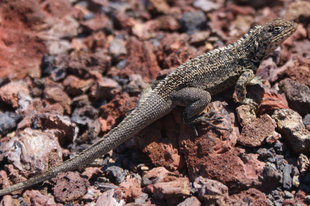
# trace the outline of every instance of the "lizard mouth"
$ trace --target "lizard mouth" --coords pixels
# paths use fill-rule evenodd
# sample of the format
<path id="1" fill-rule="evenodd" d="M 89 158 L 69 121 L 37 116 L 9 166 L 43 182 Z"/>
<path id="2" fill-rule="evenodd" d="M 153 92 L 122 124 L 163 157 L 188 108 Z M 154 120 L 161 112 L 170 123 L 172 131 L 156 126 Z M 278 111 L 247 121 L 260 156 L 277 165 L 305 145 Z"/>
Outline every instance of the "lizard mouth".
<path id="1" fill-rule="evenodd" d="M 284 35 L 290 35 L 296 31 L 298 26 L 298 24 L 294 22 L 292 22 L 293 25 L 286 31 Z"/>

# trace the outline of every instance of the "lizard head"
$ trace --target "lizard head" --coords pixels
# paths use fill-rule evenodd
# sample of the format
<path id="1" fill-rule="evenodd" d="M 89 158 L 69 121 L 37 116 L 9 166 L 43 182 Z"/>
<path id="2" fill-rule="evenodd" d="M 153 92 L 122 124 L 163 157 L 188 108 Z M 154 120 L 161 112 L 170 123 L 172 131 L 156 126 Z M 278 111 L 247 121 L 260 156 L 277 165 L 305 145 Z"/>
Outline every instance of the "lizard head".
<path id="1" fill-rule="evenodd" d="M 266 46 L 265 54 L 266 56 L 272 52 L 285 40 L 296 31 L 297 27 L 297 25 L 295 22 L 286 20 L 284 19 L 276 18 L 276 19 L 269 23 L 263 26 L 262 29 L 261 41 L 266 41 L 264 42 L 260 42 Z"/>

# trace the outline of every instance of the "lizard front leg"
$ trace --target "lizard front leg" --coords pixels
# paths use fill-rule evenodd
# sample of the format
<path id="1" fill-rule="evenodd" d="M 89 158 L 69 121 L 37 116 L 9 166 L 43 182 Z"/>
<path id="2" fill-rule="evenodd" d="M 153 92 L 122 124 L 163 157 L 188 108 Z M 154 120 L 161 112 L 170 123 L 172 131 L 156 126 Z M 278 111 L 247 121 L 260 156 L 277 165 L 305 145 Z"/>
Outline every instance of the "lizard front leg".
<path id="1" fill-rule="evenodd" d="M 200 88 L 191 87 L 187 87 L 174 92 L 171 96 L 171 98 L 174 104 L 185 107 L 183 114 L 183 119 L 184 123 L 190 126 L 194 126 L 196 124 L 203 122 L 212 126 L 218 129 L 228 130 L 229 129 L 219 127 L 210 122 L 220 119 L 206 116 L 206 114 L 201 114 L 201 113 L 210 102 L 211 100 L 211 96 L 209 92 Z M 195 131 L 197 135 L 197 131 L 195 130 Z"/>
<path id="2" fill-rule="evenodd" d="M 251 106 L 252 107 L 256 107 L 257 105 L 258 104 L 251 99 L 246 98 L 246 92 L 247 94 L 246 87 L 249 83 L 250 85 L 251 80 L 255 77 L 253 70 L 249 69 L 247 69 L 241 74 L 236 83 L 235 89 L 237 97 L 239 102 L 243 104 L 247 104 Z"/>

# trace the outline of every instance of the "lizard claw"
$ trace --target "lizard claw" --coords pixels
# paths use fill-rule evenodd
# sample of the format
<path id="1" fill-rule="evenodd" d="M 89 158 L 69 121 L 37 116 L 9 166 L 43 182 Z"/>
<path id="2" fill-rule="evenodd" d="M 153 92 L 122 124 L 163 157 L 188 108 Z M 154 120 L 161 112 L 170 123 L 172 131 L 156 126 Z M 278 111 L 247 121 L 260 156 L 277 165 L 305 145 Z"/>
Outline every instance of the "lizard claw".
<path id="1" fill-rule="evenodd" d="M 195 125 L 198 124 L 205 123 L 203 124 L 209 125 L 217 129 L 221 130 L 225 130 L 230 132 L 233 130 L 230 128 L 226 128 L 220 127 L 214 124 L 214 123 L 218 123 L 223 121 L 223 117 L 219 116 L 218 116 L 216 112 L 212 112 L 208 113 L 203 112 L 202 114 L 197 117 L 192 119 L 193 120 L 184 120 L 185 124 L 193 128 L 195 132 L 196 136 L 198 136 L 198 133 L 196 128 Z"/>

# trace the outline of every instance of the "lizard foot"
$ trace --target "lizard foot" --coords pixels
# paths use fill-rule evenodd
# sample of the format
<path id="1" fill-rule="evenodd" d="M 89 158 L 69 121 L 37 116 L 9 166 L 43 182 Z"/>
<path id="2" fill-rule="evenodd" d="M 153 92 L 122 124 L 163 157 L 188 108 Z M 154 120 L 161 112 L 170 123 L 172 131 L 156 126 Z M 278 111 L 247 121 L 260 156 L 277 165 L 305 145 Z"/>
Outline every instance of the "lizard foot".
<path id="1" fill-rule="evenodd" d="M 196 128 L 195 125 L 203 123 L 203 124 L 212 126 L 213 127 L 220 130 L 225 130 L 230 132 L 233 130 L 230 128 L 226 128 L 220 127 L 214 124 L 222 122 L 223 118 L 220 116 L 218 116 L 218 113 L 214 112 L 207 113 L 203 112 L 202 114 L 197 117 L 193 118 L 194 119 L 186 120 L 184 119 L 185 124 L 193 128 L 195 132 L 196 136 L 198 136 L 198 133 Z"/>

